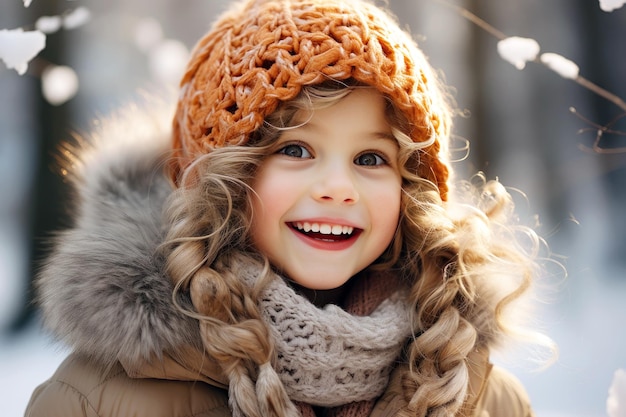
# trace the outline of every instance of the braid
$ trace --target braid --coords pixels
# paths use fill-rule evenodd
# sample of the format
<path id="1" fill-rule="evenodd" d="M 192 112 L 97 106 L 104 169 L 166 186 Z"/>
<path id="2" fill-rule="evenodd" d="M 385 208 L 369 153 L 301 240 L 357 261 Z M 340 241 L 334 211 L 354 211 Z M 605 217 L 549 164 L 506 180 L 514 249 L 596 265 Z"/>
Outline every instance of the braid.
<path id="1" fill-rule="evenodd" d="M 271 364 L 275 358 L 275 348 L 266 325 L 262 320 L 257 302 L 260 293 L 272 277 L 268 260 L 255 251 L 248 240 L 253 193 L 250 184 L 259 165 L 268 152 L 268 145 L 274 138 L 261 138 L 255 147 L 229 147 L 217 150 L 196 161 L 194 167 L 182 181 L 186 186 L 175 190 L 170 200 L 168 212 L 170 227 L 164 248 L 168 253 L 166 268 L 175 285 L 173 297 L 175 303 L 188 315 L 198 319 L 202 343 L 207 354 L 218 363 L 229 383 L 229 401 L 234 416 L 261 417 L 294 416 L 296 412 Z M 238 267 L 241 257 L 262 266 L 258 281 L 251 287 L 240 278 Z M 193 310 L 178 301 L 188 293 Z M 233 255 L 238 255 L 238 261 L 233 260 Z"/>
<path id="2" fill-rule="evenodd" d="M 410 297 L 416 307 L 413 313 L 413 325 L 418 335 L 411 342 L 408 349 L 410 372 L 405 375 L 403 383 L 408 404 L 401 415 L 408 416 L 453 416 L 463 403 L 469 379 L 466 358 L 475 346 L 476 330 L 462 313 L 467 302 L 469 284 L 459 275 L 458 254 L 453 235 L 454 223 L 449 221 L 435 188 L 423 180 L 417 180 L 414 186 L 405 186 L 403 224 L 406 254 L 411 260 L 405 263 L 404 276 L 414 277 Z"/>
<path id="3" fill-rule="evenodd" d="M 217 151 L 197 161 L 199 176 L 185 179 L 188 186 L 177 189 L 170 200 L 168 214 L 171 227 L 166 240 L 166 247 L 169 252 L 167 259 L 167 271 L 175 284 L 174 301 L 189 315 L 199 320 L 200 332 L 204 347 L 208 354 L 220 364 L 239 407 L 234 410 L 235 415 L 262 416 L 257 402 L 240 400 L 256 397 L 253 381 L 257 380 L 259 367 L 273 359 L 274 351 L 267 329 L 260 316 L 256 301 L 257 294 L 270 276 L 267 263 L 258 285 L 252 289 L 246 286 L 231 268 L 229 252 L 246 253 L 258 262 L 260 257 L 250 250 L 247 239 L 249 224 L 251 191 L 249 185 L 256 168 L 265 154 L 265 148 L 244 147 L 232 147 Z M 182 292 L 189 293 L 194 311 L 189 311 L 178 302 Z"/>
<path id="4" fill-rule="evenodd" d="M 257 380 L 259 367 L 272 359 L 273 347 L 266 327 L 260 318 L 258 310 L 241 284 L 237 285 L 238 278 L 227 272 L 218 273 L 210 268 L 202 268 L 193 278 L 190 290 L 194 306 L 199 313 L 206 317 L 200 322 L 200 331 L 204 346 L 208 354 L 219 363 L 228 380 L 231 397 L 231 407 L 235 415 L 243 415 L 251 417 L 262 416 L 256 401 L 246 400 L 256 398 L 256 390 L 253 381 Z"/>
<path id="5" fill-rule="evenodd" d="M 495 345 L 507 335 L 520 335 L 538 344 L 553 347 L 542 336 L 512 321 L 505 313 L 530 290 L 540 240 L 530 228 L 512 224 L 513 211 L 511 197 L 499 183 L 483 181 L 479 186 L 465 185 L 467 204 L 442 203 L 434 184 L 405 172 L 404 200 L 402 220 L 403 250 L 400 258 L 404 276 L 412 282 L 410 298 L 414 306 L 412 322 L 415 336 L 408 346 L 409 372 L 403 377 L 407 404 L 403 416 L 454 416 L 459 410 L 466 395 L 469 378 L 467 365 L 468 355 L 476 349 Z M 524 249 L 520 243 L 518 231 L 530 238 L 531 250 Z M 411 166 L 409 157 L 405 166 Z"/>
<path id="6" fill-rule="evenodd" d="M 455 279 L 449 279 L 435 291 L 430 292 L 416 285 L 411 296 L 418 300 L 417 304 L 423 306 L 417 310 L 415 317 L 415 325 L 424 330 L 418 337 L 414 339 L 409 352 L 409 361 L 412 371 L 406 376 L 405 385 L 413 394 L 408 400 L 408 408 L 414 416 L 453 416 L 464 400 L 469 379 L 466 363 L 466 358 L 474 347 L 476 339 L 476 330 L 469 321 L 462 317 L 460 307 L 460 287 Z M 423 282 L 443 279 L 441 272 L 425 269 L 419 281 Z"/>

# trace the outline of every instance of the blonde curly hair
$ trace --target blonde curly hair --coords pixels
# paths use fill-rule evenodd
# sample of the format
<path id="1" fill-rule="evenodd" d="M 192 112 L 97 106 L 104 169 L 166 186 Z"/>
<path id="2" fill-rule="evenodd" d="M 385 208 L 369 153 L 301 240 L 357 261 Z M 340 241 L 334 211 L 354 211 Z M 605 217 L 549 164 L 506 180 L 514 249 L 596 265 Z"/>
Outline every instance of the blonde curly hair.
<path id="1" fill-rule="evenodd" d="M 371 269 L 396 269 L 409 284 L 414 336 L 408 343 L 406 352 L 410 369 L 403 377 L 406 405 L 402 416 L 454 416 L 465 398 L 469 379 L 467 357 L 475 349 L 496 346 L 507 335 L 521 334 L 540 343 L 546 342 L 541 335 L 517 323 L 507 313 L 530 291 L 541 241 L 531 229 L 516 224 L 511 196 L 501 184 L 482 180 L 477 184 L 463 183 L 455 199 L 444 203 L 437 184 L 416 174 L 424 146 L 409 137 L 410 123 L 389 97 L 385 114 L 400 147 L 399 164 L 403 180 L 400 225 L 391 245 Z M 370 88 L 352 80 L 307 87 L 293 100 L 283 103 L 251 136 L 245 146 L 229 146 L 216 149 L 193 162 L 194 180 L 174 192 L 170 203 L 167 267 L 178 292 L 189 292 L 198 312 L 192 314 L 200 320 L 203 340 L 209 355 L 218 360 L 233 389 L 240 390 L 238 398 L 256 398 L 253 386 L 244 381 L 255 380 L 261 365 L 274 359 L 274 346 L 255 302 L 259 293 L 271 277 L 271 267 L 266 257 L 252 246 L 249 235 L 254 194 L 251 186 L 256 172 L 282 129 L 288 128 L 297 111 L 333 105 L 355 88 Z M 232 270 L 233 253 L 244 254 L 265 267 L 255 288 L 248 288 Z M 271 407 L 251 401 L 239 405 L 247 416 L 261 416 Z M 275 406 L 277 416 L 289 415 L 287 404 Z"/>

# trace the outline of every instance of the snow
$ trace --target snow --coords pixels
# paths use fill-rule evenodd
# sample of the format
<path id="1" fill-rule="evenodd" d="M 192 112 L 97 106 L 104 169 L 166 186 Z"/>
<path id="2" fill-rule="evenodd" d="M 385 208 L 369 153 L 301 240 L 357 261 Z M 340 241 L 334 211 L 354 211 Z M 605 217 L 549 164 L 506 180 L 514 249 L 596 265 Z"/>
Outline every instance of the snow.
<path id="1" fill-rule="evenodd" d="M 63 27 L 68 30 L 75 29 L 87 23 L 91 18 L 91 12 L 85 7 L 78 7 L 70 13 L 66 15 L 63 19 Z"/>
<path id="2" fill-rule="evenodd" d="M 548 66 L 552 70 L 558 74 L 562 77 L 568 79 L 576 79 L 579 74 L 579 68 L 577 64 L 570 60 L 558 54 L 554 53 L 543 53 L 540 58 L 541 62 Z"/>
<path id="3" fill-rule="evenodd" d="M 184 73 L 190 53 L 186 45 L 182 42 L 178 40 L 164 38 L 163 28 L 160 23 L 156 19 L 149 17 L 138 20 L 134 28 L 133 35 L 134 45 L 148 56 L 148 68 L 153 79 L 158 82 L 173 85 L 177 84 Z"/>
<path id="4" fill-rule="evenodd" d="M 155 47 L 163 40 L 163 30 L 160 22 L 153 18 L 144 18 L 139 20 L 134 29 L 134 43 L 141 51 L 147 52 L 154 47 Z"/>
<path id="5" fill-rule="evenodd" d="M 46 40 L 46 36 L 42 32 L 37 30 L 33 31 L 24 31 L 20 28 L 11 30 L 0 29 L 0 58 L 6 65 L 10 69 L 15 69 L 21 76 L 25 73 L 29 63 L 39 52 L 45 48 Z"/>
<path id="6" fill-rule="evenodd" d="M 599 0 L 599 4 L 601 9 L 606 12 L 612 12 L 612 11 L 620 8 L 626 4 L 626 0 Z"/>
<path id="7" fill-rule="evenodd" d="M 61 105 L 75 96 L 78 91 L 79 85 L 78 76 L 71 67 L 51 65 L 42 72 L 42 91 L 43 95 L 48 102 L 53 105 Z"/>
<path id="8" fill-rule="evenodd" d="M 501 58 L 510 63 L 520 70 L 524 69 L 527 62 L 535 60 L 540 50 L 539 44 L 533 39 L 514 36 L 499 41 L 496 47 Z"/>
<path id="9" fill-rule="evenodd" d="M 1 279 L 1 277 L 18 277 L 27 273 L 26 268 L 23 262 L 16 262 L 23 257 L 21 242 L 24 243 L 18 239 L 24 235 L 20 233 L 19 227 L 14 222 L 2 221 L 0 218 L 0 329 L 7 327 L 10 321 L 14 319 L 13 313 L 20 308 L 21 298 L 16 295 L 27 291 L 25 280 L 7 279 Z M 3 168 L 10 164 L 6 157 L 16 157 L 14 150 L 10 148 L 10 143 L 5 143 L 2 147 L 2 158 Z M 8 198 L 6 194 L 11 192 L 3 188 L 4 198 Z M 9 174 L 8 170 L 1 169 L 0 174 Z"/>
<path id="10" fill-rule="evenodd" d="M 28 8 L 31 5 L 32 1 L 33 0 L 23 0 L 24 7 Z"/>
<path id="11" fill-rule="evenodd" d="M 611 386 L 609 390 L 609 396 L 607 400 L 607 413 L 609 417 L 626 417 L 626 372 L 624 369 L 620 369 L 615 372 Z"/>
<path id="12" fill-rule="evenodd" d="M 2 372 L 0 376 L 0 401 L 2 405 L 2 417 L 19 417 L 23 415 L 33 390 L 40 384 L 50 377 L 70 351 L 65 347 L 54 343 L 40 332 L 38 326 L 33 326 L 32 328 L 16 337 L 10 338 L 0 338 L 0 368 Z"/>
<path id="13" fill-rule="evenodd" d="M 177 40 L 167 39 L 160 43 L 155 47 L 150 50 L 148 63 L 151 74 L 157 81 L 172 85 L 178 82 L 184 73 L 189 57 L 189 50 L 183 43 Z"/>
<path id="14" fill-rule="evenodd" d="M 40 31 L 48 34 L 57 32 L 62 27 L 67 30 L 75 29 L 87 23 L 91 18 L 91 13 L 86 7 L 79 7 L 66 15 L 62 16 L 58 15 L 52 16 L 42 16 L 38 18 L 35 24 L 35 28 Z"/>
<path id="15" fill-rule="evenodd" d="M 35 28 L 40 31 L 47 34 L 55 33 L 61 28 L 62 24 L 62 18 L 59 16 L 42 16 L 37 19 L 35 24 Z"/>

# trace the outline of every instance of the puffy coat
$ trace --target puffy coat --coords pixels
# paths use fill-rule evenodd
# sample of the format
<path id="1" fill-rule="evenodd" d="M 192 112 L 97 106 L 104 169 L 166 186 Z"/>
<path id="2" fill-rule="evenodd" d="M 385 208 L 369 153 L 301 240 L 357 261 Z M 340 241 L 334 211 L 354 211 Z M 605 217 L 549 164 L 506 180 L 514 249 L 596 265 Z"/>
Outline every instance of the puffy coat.
<path id="1" fill-rule="evenodd" d="M 216 381 L 196 381 L 197 376 L 189 372 L 166 374 L 167 365 L 163 365 L 164 372 L 159 376 L 153 374 L 150 378 L 130 375 L 119 362 L 108 368 L 104 368 L 83 355 L 75 353 L 67 358 L 52 377 L 36 389 L 26 411 L 26 416 L 35 417 L 103 417 L 122 416 L 149 417 L 231 417 L 226 388 Z M 485 379 L 478 380 L 482 386 L 480 398 L 474 397 L 469 405 L 474 411 L 470 415 L 478 417 L 529 417 L 534 416 L 523 388 L 513 376 L 498 367 L 494 367 Z M 401 372 L 395 371 L 387 391 L 378 402 L 371 417 L 392 417 L 403 404 L 399 376 Z"/>
<path id="2" fill-rule="evenodd" d="M 166 153 L 169 135 L 169 116 L 160 111 L 152 114 L 126 108 L 126 113 L 112 123 L 102 125 L 87 148 L 78 151 L 78 159 L 72 159 L 71 178 L 76 189 L 77 201 L 74 226 L 59 235 L 54 250 L 37 281 L 38 294 L 46 328 L 74 350 L 51 378 L 36 389 L 26 409 L 27 417 L 153 417 L 230 416 L 226 381 L 217 364 L 203 354 L 197 321 L 181 313 L 171 302 L 172 285 L 164 271 L 164 261 L 157 248 L 165 233 L 160 209 L 172 189 L 160 169 L 161 157 Z M 469 393 L 462 411 L 464 416 L 491 417 L 527 417 L 533 415 L 523 387 L 509 373 L 490 365 L 487 353 L 479 352 L 471 359 Z M 400 382 L 405 366 L 400 365 L 393 373 L 387 390 L 378 401 L 372 414 L 376 417 L 393 416 L 404 403 Z"/>

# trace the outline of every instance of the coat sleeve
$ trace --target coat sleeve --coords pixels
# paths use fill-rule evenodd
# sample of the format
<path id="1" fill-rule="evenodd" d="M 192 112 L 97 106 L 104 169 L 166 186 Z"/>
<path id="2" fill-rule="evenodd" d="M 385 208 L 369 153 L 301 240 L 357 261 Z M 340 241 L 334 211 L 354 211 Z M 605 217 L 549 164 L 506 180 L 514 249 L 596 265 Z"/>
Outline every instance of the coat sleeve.
<path id="1" fill-rule="evenodd" d="M 97 417 L 95 410 L 89 406 L 89 404 L 81 393 L 57 381 L 49 380 L 36 388 L 32 395 L 25 412 L 25 417 L 60 417 L 64 416 L 69 417 Z"/>
<path id="2" fill-rule="evenodd" d="M 476 397 L 466 399 L 464 406 L 469 406 L 459 411 L 456 417 L 534 417 L 528 396 L 522 384 L 510 373 L 485 361 L 478 368 L 480 376 L 485 378 L 477 382 L 475 393 Z M 392 373 L 389 384 L 384 394 L 377 402 L 370 417 L 396 417 L 408 402 L 404 397 L 402 382 L 402 375 L 408 371 L 408 365 L 399 365 Z"/>
<path id="3" fill-rule="evenodd" d="M 525 389 L 519 380 L 510 373 L 501 368 L 494 366 L 490 374 L 476 410 L 475 417 L 534 417 L 535 415 L 532 409 L 529 397 Z"/>
<path id="4" fill-rule="evenodd" d="M 225 391 L 202 382 L 130 378 L 119 364 L 106 370 L 99 369 L 84 358 L 72 354 L 60 367 L 51 379 L 42 384 L 35 390 L 27 407 L 25 417 L 116 417 L 123 416 L 146 417 L 231 417 L 227 402 L 227 395 Z"/>

